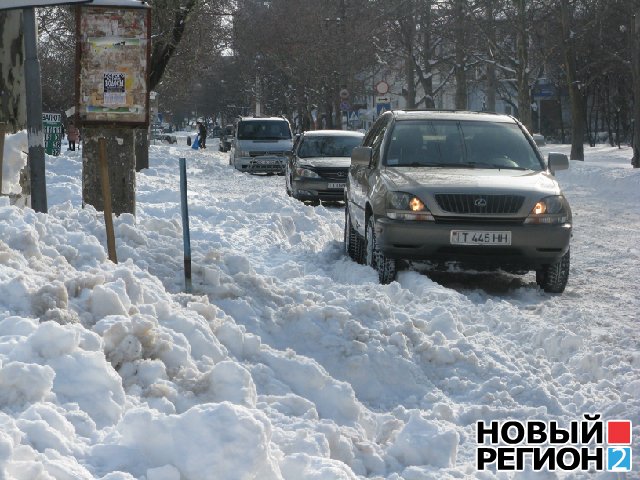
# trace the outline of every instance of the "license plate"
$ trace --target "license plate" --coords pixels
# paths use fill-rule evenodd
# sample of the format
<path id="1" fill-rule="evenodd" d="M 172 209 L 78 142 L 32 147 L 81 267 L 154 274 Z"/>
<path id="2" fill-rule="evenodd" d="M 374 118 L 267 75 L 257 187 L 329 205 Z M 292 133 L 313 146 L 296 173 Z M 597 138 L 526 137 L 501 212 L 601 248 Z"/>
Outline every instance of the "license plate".
<path id="1" fill-rule="evenodd" d="M 279 163 L 277 160 L 258 160 L 255 162 L 259 165 L 275 165 Z"/>
<path id="2" fill-rule="evenodd" d="M 450 243 L 456 245 L 511 245 L 511 231 L 480 231 L 458 230 L 452 230 L 450 233 Z"/>
<path id="3" fill-rule="evenodd" d="M 328 183 L 328 188 L 333 189 L 339 189 L 344 188 L 345 184 L 346 183 Z"/>

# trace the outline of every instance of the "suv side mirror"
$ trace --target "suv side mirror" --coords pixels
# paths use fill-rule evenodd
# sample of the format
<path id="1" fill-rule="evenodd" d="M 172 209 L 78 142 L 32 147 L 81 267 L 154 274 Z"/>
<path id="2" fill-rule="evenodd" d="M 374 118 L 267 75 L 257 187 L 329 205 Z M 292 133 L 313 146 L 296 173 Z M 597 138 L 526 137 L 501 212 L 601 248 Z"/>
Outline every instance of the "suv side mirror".
<path id="1" fill-rule="evenodd" d="M 372 147 L 355 147 L 352 152 L 351 157 L 351 166 L 362 166 L 369 167 L 372 157 Z"/>
<path id="2" fill-rule="evenodd" d="M 565 170 L 569 168 L 569 162 L 568 158 L 565 154 L 557 153 L 548 153 L 548 166 L 552 173 L 561 170 Z"/>

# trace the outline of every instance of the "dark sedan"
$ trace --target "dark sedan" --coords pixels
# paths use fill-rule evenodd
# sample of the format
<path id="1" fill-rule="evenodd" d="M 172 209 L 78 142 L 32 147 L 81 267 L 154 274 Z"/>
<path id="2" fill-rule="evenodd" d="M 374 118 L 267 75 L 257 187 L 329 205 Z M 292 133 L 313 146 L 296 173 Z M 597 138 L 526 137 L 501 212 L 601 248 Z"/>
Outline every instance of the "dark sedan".
<path id="1" fill-rule="evenodd" d="M 363 134 L 359 132 L 338 130 L 318 130 L 304 132 L 296 142 L 294 149 L 288 160 L 285 173 L 287 194 L 302 201 L 308 201 L 316 203 L 321 200 L 328 201 L 342 201 L 344 197 L 344 187 L 351 160 L 351 151 L 362 143 Z"/>

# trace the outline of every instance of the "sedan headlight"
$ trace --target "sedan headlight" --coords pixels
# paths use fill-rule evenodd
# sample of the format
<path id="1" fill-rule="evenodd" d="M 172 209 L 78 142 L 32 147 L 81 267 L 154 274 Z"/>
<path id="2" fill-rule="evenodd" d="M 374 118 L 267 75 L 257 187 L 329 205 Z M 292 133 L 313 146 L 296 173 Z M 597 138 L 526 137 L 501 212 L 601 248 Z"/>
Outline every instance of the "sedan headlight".
<path id="1" fill-rule="evenodd" d="M 433 216 L 423 202 L 415 195 L 403 192 L 391 192 L 387 194 L 387 215 L 389 218 L 403 220 L 417 220 L 434 221 Z"/>
<path id="2" fill-rule="evenodd" d="M 300 167 L 296 167 L 294 170 L 296 175 L 300 177 L 311 178 L 321 178 L 315 171 L 305 168 Z"/>
<path id="3" fill-rule="evenodd" d="M 561 195 L 544 197 L 536 203 L 528 216 L 525 220 L 524 224 L 537 224 L 554 225 L 566 223 L 570 221 L 570 210 L 567 200 Z"/>

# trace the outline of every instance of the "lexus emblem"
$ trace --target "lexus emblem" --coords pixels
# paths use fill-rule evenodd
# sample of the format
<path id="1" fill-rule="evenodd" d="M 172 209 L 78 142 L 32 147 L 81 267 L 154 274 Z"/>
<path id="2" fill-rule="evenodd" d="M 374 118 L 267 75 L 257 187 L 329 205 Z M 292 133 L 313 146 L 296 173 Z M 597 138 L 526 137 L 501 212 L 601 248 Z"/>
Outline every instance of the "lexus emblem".
<path id="1" fill-rule="evenodd" d="M 339 177 L 344 177 L 346 176 L 346 172 L 337 172 L 337 174 L 335 174 Z"/>
<path id="2" fill-rule="evenodd" d="M 484 198 L 478 198 L 474 200 L 474 205 L 477 207 L 483 208 L 487 206 L 487 200 Z"/>

